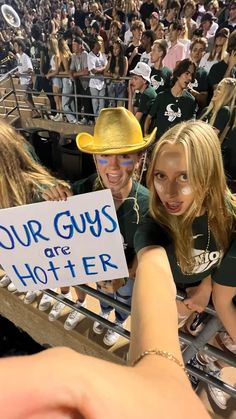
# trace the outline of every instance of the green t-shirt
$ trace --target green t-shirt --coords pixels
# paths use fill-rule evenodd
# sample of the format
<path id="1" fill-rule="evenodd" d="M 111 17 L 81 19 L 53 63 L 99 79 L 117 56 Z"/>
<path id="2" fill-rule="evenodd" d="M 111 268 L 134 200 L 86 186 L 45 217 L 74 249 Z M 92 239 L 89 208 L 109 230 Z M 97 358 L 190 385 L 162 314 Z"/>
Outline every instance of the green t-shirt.
<path id="1" fill-rule="evenodd" d="M 144 91 L 143 93 L 138 93 L 136 96 L 135 100 L 134 107 L 137 108 L 137 112 L 139 112 L 143 113 L 140 123 L 143 133 L 144 131 L 144 125 L 147 114 L 148 115 L 156 97 L 156 93 L 153 87 L 152 86 L 148 86 Z"/>
<path id="2" fill-rule="evenodd" d="M 228 179 L 232 180 L 236 180 L 236 127 L 235 127 L 230 130 L 230 131 L 227 135 L 227 136 L 222 145 L 222 152 L 224 164 L 225 172 Z"/>
<path id="3" fill-rule="evenodd" d="M 157 132 L 156 139 L 159 139 L 164 132 L 171 127 L 183 121 L 189 120 L 195 117 L 196 109 L 196 102 L 194 97 L 186 90 L 184 90 L 182 96 L 178 97 L 173 96 L 170 89 L 165 91 L 161 92 L 157 96 L 150 111 L 150 115 L 152 116 L 153 120 L 152 127 L 157 126 Z"/>
<path id="4" fill-rule="evenodd" d="M 213 89 L 214 85 L 216 85 L 223 79 L 228 67 L 228 64 L 223 60 L 217 63 L 212 66 L 208 75 L 208 82 L 211 88 Z M 234 66 L 229 77 L 236 78 L 236 66 Z"/>
<path id="5" fill-rule="evenodd" d="M 194 82 L 190 83 L 189 84 L 189 88 L 194 90 L 200 93 L 203 92 L 207 92 L 208 90 L 208 74 L 204 67 L 198 67 L 196 71 L 195 79 Z"/>
<path id="6" fill-rule="evenodd" d="M 170 87 L 170 82 L 172 75 L 172 71 L 167 67 L 163 67 L 160 69 L 156 69 L 153 67 L 151 71 L 151 75 L 150 77 L 151 81 L 151 85 L 155 90 L 157 94 L 165 89 Z"/>
<path id="7" fill-rule="evenodd" d="M 192 250 L 192 254 L 195 261 L 194 273 L 191 275 L 184 275 L 177 264 L 174 247 L 172 239 L 164 227 L 160 226 L 153 218 L 147 215 L 143 223 L 141 223 L 135 236 L 135 248 L 136 252 L 148 246 L 160 246 L 165 249 L 168 257 L 174 280 L 179 288 L 186 288 L 192 284 L 199 282 L 210 274 L 212 274 L 213 279 L 224 285 L 236 286 L 236 278 L 235 274 L 236 270 L 236 246 L 234 246 L 235 252 L 235 259 L 233 260 L 234 270 L 234 275 L 228 276 L 224 276 L 224 269 L 227 273 L 226 261 L 223 266 L 223 260 L 230 260 L 225 256 L 219 267 L 217 267 L 220 257 L 220 252 L 216 245 L 213 235 L 211 233 L 208 253 L 206 251 L 208 240 L 208 224 L 206 215 L 196 217 L 193 223 L 193 229 L 194 247 Z"/>
<path id="8" fill-rule="evenodd" d="M 131 191 L 128 198 L 132 198 L 124 201 L 117 211 L 117 216 L 122 237 L 123 243 L 126 259 L 128 266 L 131 266 L 135 255 L 134 244 L 134 236 L 138 227 L 137 223 L 141 221 L 148 210 L 149 198 L 149 193 L 147 189 L 143 186 L 134 181 Z M 86 193 L 93 191 L 94 182 L 97 176 L 98 175 L 94 174 L 89 177 L 85 179 L 75 182 L 72 186 L 72 188 L 74 195 Z M 134 208 L 134 199 L 136 195 L 139 209 L 139 217 Z"/>
<path id="9" fill-rule="evenodd" d="M 230 122 L 231 116 L 230 110 L 228 106 L 223 106 L 225 107 L 220 108 L 218 112 L 217 113 L 215 120 L 212 126 L 218 130 L 219 130 L 220 134 L 221 134 L 229 122 Z M 206 115 L 203 119 L 205 122 L 209 123 L 212 114 L 210 111 L 210 113 Z"/>

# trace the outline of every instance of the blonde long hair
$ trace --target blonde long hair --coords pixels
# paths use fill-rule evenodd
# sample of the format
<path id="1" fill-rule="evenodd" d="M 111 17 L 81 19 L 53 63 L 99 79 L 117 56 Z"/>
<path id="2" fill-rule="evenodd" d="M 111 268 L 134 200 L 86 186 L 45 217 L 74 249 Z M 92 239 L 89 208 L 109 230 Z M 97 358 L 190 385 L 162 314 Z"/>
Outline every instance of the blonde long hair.
<path id="1" fill-rule="evenodd" d="M 59 183 L 55 178 L 48 173 L 46 169 L 45 169 L 32 158 L 27 150 L 28 145 L 24 138 L 15 131 L 13 127 L 2 121 L 0 121 L 0 208 L 7 208 L 31 203 L 40 199 L 40 192 L 46 187 L 52 187 Z M 61 184 L 66 185 L 62 180 Z"/>
<path id="2" fill-rule="evenodd" d="M 150 192 L 150 211 L 155 220 L 166 228 L 174 241 L 176 256 L 181 268 L 182 272 L 192 273 L 194 263 L 192 256 L 193 239 L 192 232 L 192 225 L 195 218 L 201 209 L 207 212 L 210 229 L 220 250 L 224 253 L 228 246 L 236 217 L 236 200 L 227 187 L 218 137 L 211 126 L 201 121 L 190 121 L 176 125 L 164 134 L 158 142 L 154 150 L 152 160 L 148 170 L 147 178 L 147 182 Z M 185 150 L 187 162 L 189 180 L 195 195 L 194 201 L 188 210 L 182 216 L 175 216 L 168 214 L 161 202 L 154 186 L 154 172 L 157 157 L 162 147 L 167 144 L 181 144 Z"/>
<path id="3" fill-rule="evenodd" d="M 218 111 L 224 106 L 228 106 L 231 114 L 235 105 L 236 95 L 236 79 L 232 78 L 224 78 L 219 84 L 217 88 L 222 87 L 223 87 L 223 95 L 222 93 L 220 97 L 216 102 L 212 100 L 211 101 L 203 115 L 202 115 L 200 119 L 204 119 L 211 111 L 213 113 L 212 114 L 208 123 L 213 126 L 217 116 Z M 222 142 L 226 134 L 228 129 L 228 124 L 223 130 L 219 137 L 220 137 L 221 142 Z"/>

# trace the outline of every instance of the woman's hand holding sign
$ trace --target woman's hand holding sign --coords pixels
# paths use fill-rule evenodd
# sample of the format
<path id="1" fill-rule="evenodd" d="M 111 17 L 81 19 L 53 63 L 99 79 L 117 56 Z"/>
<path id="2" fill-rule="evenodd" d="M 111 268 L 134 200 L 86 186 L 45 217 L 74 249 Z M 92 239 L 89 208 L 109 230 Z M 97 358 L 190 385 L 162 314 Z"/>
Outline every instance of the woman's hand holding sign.
<path id="1" fill-rule="evenodd" d="M 61 185 L 57 185 L 51 188 L 45 189 L 42 195 L 43 199 L 47 201 L 59 201 L 63 200 L 66 201 L 68 197 L 73 196 L 73 192 L 68 188 Z"/>

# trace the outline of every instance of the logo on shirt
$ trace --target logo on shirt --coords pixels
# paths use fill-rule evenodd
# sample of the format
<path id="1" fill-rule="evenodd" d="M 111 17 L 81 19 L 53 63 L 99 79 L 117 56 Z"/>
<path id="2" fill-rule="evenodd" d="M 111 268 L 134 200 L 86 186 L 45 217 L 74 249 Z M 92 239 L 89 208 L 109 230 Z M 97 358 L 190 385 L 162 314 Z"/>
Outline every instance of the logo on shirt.
<path id="1" fill-rule="evenodd" d="M 189 83 L 188 86 L 189 89 L 193 89 L 198 87 L 198 85 L 199 87 L 198 82 L 196 78 L 193 83 Z"/>
<path id="2" fill-rule="evenodd" d="M 160 86 L 164 86 L 164 78 L 163 80 L 162 76 L 160 80 L 155 79 L 155 75 L 151 76 L 151 84 L 156 91 Z"/>
<path id="3" fill-rule="evenodd" d="M 174 111 L 172 108 L 173 104 L 169 104 L 168 106 L 167 104 L 166 110 L 164 114 L 164 116 L 168 116 L 168 120 L 169 122 L 173 122 L 176 118 L 180 118 L 182 115 L 180 108 L 179 107 L 177 111 Z"/>
<path id="4" fill-rule="evenodd" d="M 221 257 L 221 251 L 215 251 L 207 252 L 203 250 L 199 249 L 193 249 L 192 252 L 195 266 L 193 270 L 194 275 L 195 274 L 204 272 L 208 270 L 218 263 Z"/>

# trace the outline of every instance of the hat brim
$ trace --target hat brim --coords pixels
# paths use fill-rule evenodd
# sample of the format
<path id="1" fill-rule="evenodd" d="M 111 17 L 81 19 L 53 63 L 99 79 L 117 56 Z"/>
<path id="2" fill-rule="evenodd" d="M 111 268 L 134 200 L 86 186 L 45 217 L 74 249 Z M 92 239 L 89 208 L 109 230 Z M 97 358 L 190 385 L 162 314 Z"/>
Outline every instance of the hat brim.
<path id="1" fill-rule="evenodd" d="M 138 144 L 131 145 L 127 145 L 127 147 L 115 148 L 109 148 L 109 145 L 101 147 L 94 145 L 94 137 L 90 134 L 85 132 L 83 133 L 79 133 L 76 137 L 76 143 L 79 150 L 85 153 L 92 154 L 118 154 L 135 153 L 143 150 L 149 147 L 155 139 L 156 133 L 157 128 L 154 129 L 150 135 L 144 137 L 142 142 Z"/>
<path id="2" fill-rule="evenodd" d="M 133 69 L 132 71 L 131 69 L 130 74 L 132 74 L 142 77 L 142 78 L 150 83 L 151 82 L 150 77 L 142 76 L 144 75 L 137 73 L 139 72 L 135 72 Z"/>

